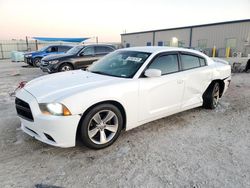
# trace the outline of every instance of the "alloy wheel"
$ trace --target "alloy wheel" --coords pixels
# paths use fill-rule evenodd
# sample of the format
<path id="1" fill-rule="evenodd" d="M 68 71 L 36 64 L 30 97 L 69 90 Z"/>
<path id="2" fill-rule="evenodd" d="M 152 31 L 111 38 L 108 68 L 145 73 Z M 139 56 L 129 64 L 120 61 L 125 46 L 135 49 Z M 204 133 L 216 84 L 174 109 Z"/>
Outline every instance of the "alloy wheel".
<path id="1" fill-rule="evenodd" d="M 215 108 L 218 104 L 219 98 L 219 84 L 215 84 L 213 92 L 213 104 Z"/>
<path id="2" fill-rule="evenodd" d="M 109 110 L 103 110 L 98 112 L 90 119 L 88 126 L 88 136 L 92 142 L 99 145 L 108 143 L 108 142 L 112 140 L 116 134 L 118 130 L 118 118 L 116 114 L 113 111 Z"/>
<path id="3" fill-rule="evenodd" d="M 62 67 L 61 70 L 62 71 L 69 71 L 73 69 L 68 65 L 66 65 Z"/>

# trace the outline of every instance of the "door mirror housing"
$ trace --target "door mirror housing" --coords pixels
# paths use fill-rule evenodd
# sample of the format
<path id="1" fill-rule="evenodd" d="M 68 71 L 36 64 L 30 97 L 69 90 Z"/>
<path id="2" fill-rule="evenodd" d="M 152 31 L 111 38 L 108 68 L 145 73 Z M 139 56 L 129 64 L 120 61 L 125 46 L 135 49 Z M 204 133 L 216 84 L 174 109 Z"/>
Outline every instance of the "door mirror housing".
<path id="1" fill-rule="evenodd" d="M 160 71 L 162 70 L 156 69 L 147 69 L 144 74 L 145 76 L 150 78 L 157 77 L 161 77 L 162 72 Z"/>

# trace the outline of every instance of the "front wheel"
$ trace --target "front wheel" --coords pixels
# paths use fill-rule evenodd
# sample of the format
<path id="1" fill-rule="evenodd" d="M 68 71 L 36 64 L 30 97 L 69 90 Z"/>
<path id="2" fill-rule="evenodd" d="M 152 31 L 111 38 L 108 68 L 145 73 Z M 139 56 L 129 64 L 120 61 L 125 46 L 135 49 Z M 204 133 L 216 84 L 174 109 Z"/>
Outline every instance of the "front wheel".
<path id="1" fill-rule="evenodd" d="M 65 63 L 60 66 L 58 71 L 61 72 L 73 70 L 73 66 L 67 63 Z"/>
<path id="2" fill-rule="evenodd" d="M 35 58 L 33 62 L 33 66 L 35 67 L 39 67 L 41 63 L 41 58 Z"/>
<path id="3" fill-rule="evenodd" d="M 88 147 L 94 149 L 101 149 L 109 146 L 114 143 L 117 138 L 118 138 L 120 134 L 122 129 L 123 121 L 122 115 L 119 109 L 115 106 L 111 104 L 101 104 L 91 109 L 83 119 L 80 126 L 81 126 L 81 137 L 84 144 Z"/>
<path id="4" fill-rule="evenodd" d="M 212 83 L 208 88 L 204 94 L 203 99 L 203 106 L 208 109 L 214 109 L 218 106 L 218 102 L 220 97 L 220 86 L 218 82 L 214 82 L 216 83 Z"/>

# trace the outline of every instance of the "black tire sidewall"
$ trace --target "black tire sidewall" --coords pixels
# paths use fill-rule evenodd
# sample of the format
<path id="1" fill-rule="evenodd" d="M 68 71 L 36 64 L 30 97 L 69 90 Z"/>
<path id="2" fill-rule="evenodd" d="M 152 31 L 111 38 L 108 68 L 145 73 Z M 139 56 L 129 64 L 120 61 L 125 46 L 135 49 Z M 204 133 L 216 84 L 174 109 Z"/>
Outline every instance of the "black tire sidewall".
<path id="1" fill-rule="evenodd" d="M 218 87 L 220 91 L 220 86 L 218 82 L 215 82 L 214 86 L 213 87 L 212 94 L 211 98 L 212 96 L 212 109 L 215 109 L 217 107 L 218 103 L 215 105 L 214 104 L 214 95 L 215 89 L 218 85 Z"/>
<path id="2" fill-rule="evenodd" d="M 109 146 L 113 144 L 119 136 L 121 132 L 123 125 L 123 118 L 121 113 L 119 109 L 115 106 L 111 104 L 107 103 L 103 104 L 101 104 L 92 108 L 86 115 L 87 116 L 83 117 L 81 122 L 80 123 L 80 134 L 84 145 L 90 148 L 95 149 L 102 149 Z M 118 129 L 115 136 L 107 143 L 105 144 L 96 144 L 93 142 L 91 140 L 88 135 L 88 125 L 91 118 L 98 112 L 104 110 L 109 110 L 113 111 L 116 115 L 118 119 Z"/>
<path id="3" fill-rule="evenodd" d="M 33 62 L 33 66 L 35 67 L 39 67 L 41 63 L 41 58 L 35 58 Z M 39 65 L 37 64 L 39 61 Z M 38 62 L 37 63 L 37 61 L 38 61 Z"/>
<path id="4" fill-rule="evenodd" d="M 220 86 L 218 82 L 214 82 L 213 84 L 212 82 L 206 91 L 203 98 L 203 106 L 208 109 L 214 109 L 218 106 L 216 105 L 215 107 L 214 102 L 214 93 L 215 87 L 217 87 L 218 85 L 220 91 Z"/>
<path id="5" fill-rule="evenodd" d="M 61 69 L 65 66 L 68 66 L 72 68 L 69 70 L 73 70 L 73 66 L 67 63 L 63 63 L 63 64 L 59 66 L 58 72 L 65 72 Z"/>

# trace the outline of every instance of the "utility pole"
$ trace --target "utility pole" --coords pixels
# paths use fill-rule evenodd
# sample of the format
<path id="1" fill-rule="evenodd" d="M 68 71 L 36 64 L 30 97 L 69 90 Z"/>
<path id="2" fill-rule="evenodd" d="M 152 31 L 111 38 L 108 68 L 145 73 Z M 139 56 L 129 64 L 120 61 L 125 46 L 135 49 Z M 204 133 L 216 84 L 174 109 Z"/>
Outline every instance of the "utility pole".
<path id="1" fill-rule="evenodd" d="M 28 37 L 26 35 L 26 40 L 27 52 L 29 50 L 28 41 Z"/>
<path id="2" fill-rule="evenodd" d="M 98 45 L 98 36 L 96 36 L 96 42 Z"/>

